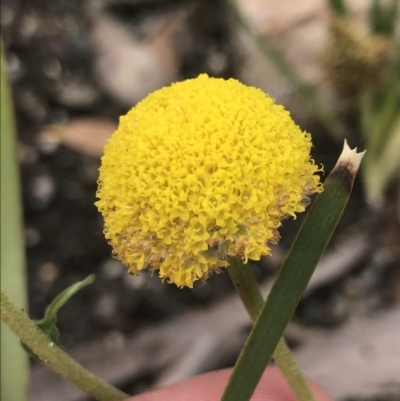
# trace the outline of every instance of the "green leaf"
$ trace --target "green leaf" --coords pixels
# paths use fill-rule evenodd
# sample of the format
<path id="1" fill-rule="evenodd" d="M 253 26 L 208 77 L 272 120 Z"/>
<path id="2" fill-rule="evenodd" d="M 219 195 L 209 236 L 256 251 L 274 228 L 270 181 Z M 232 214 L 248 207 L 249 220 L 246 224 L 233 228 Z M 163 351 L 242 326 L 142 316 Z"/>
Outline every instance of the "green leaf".
<path id="1" fill-rule="evenodd" d="M 248 264 L 244 264 L 242 260 L 232 257 L 228 257 L 229 262 L 228 271 L 234 285 L 241 299 L 253 322 L 257 320 L 259 314 L 264 304 L 264 300 L 259 288 L 256 280 Z M 283 337 L 281 337 L 272 356 L 274 360 L 293 392 L 297 397 L 299 401 L 316 401 L 316 400 L 307 382 Z"/>
<path id="2" fill-rule="evenodd" d="M 1 284 L 12 296 L 20 308 L 27 308 L 25 265 L 25 255 L 22 234 L 22 213 L 16 143 L 16 134 L 13 105 L 10 88 L 7 79 L 7 69 L 3 43 L 0 38 L 1 52 L 1 80 L 0 84 L 1 96 L 0 128 L 1 132 L 1 191 L 1 217 L 0 221 L 1 229 Z M 7 326 L 2 323 L 0 336 L 1 342 L 1 379 L 0 400 L 16 400 L 20 401 L 27 400 L 28 396 L 27 392 L 29 380 L 29 361 L 27 356 L 21 348 L 17 337 Z"/>
<path id="3" fill-rule="evenodd" d="M 389 5 L 387 11 L 386 15 L 387 15 L 386 21 L 387 27 L 388 25 L 387 32 L 388 36 L 393 36 L 394 33 L 396 28 L 396 24 L 398 19 L 399 13 L 399 8 L 400 0 L 392 0 L 392 2 L 390 6 Z"/>
<path id="4" fill-rule="evenodd" d="M 62 377 L 72 383 L 98 401 L 109 401 L 126 400 L 129 396 L 125 393 L 108 384 L 101 379 L 90 372 L 78 363 L 49 339 L 27 315 L 21 308 L 17 306 L 3 289 L 1 289 L 0 300 L 0 312 L 1 320 L 28 346 L 39 356 L 41 360 Z"/>
<path id="5" fill-rule="evenodd" d="M 376 34 L 380 33 L 382 29 L 383 15 L 383 11 L 382 9 L 380 0 L 373 0 L 371 5 L 370 12 L 370 26 L 371 32 L 372 32 Z"/>
<path id="6" fill-rule="evenodd" d="M 271 358 L 273 352 L 302 295 L 313 272 L 328 243 L 337 224 L 350 195 L 355 176 L 358 170 L 363 154 L 358 154 L 350 149 L 345 141 L 345 147 L 335 167 L 326 180 L 324 186 L 324 192 L 316 197 L 283 265 L 267 299 L 245 344 L 223 395 L 220 401 L 248 401 L 253 393 L 263 373 Z"/>
<path id="7" fill-rule="evenodd" d="M 383 195 L 387 186 L 393 178 L 399 165 L 399 126 L 400 94 L 399 90 L 400 78 L 400 52 L 396 57 L 391 66 L 385 84 L 378 91 L 368 85 L 361 91 L 359 104 L 361 120 L 361 128 L 369 151 L 365 159 L 363 166 L 364 181 L 367 198 L 371 205 L 376 206 L 383 206 Z"/>
<path id="8" fill-rule="evenodd" d="M 383 148 L 392 126 L 394 122 L 399 114 L 400 106 L 400 93 L 399 89 L 400 81 L 400 46 L 398 52 L 394 61 L 386 84 L 384 88 L 383 96 L 377 103 L 377 124 L 379 132 L 376 132 L 375 135 L 380 135 L 382 138 L 379 144 L 379 151 Z"/>
<path id="9" fill-rule="evenodd" d="M 80 290 L 94 281 L 95 277 L 94 275 L 89 275 L 86 279 L 76 283 L 72 285 L 60 293 L 51 303 L 47 308 L 45 314 L 44 318 L 40 320 L 34 320 L 35 324 L 56 344 L 60 347 L 59 338 L 59 331 L 56 325 L 57 318 L 57 314 L 60 308 L 74 295 Z M 33 357 L 38 358 L 24 343 L 21 343 L 24 349 Z"/>
<path id="10" fill-rule="evenodd" d="M 399 0 L 394 0 L 389 4 L 385 4 L 380 0 L 373 0 L 370 10 L 370 29 L 372 33 L 379 35 L 384 35 L 390 37 L 392 36 L 395 30 L 396 25 L 399 2 Z"/>
<path id="11" fill-rule="evenodd" d="M 377 155 L 373 155 L 370 157 L 366 157 L 364 165 L 365 180 L 365 184 L 367 196 L 367 200 L 373 205 L 383 205 L 383 195 L 386 188 L 392 179 L 399 175 L 400 169 L 400 115 L 398 115 L 397 119 L 394 123 L 381 152 Z"/>

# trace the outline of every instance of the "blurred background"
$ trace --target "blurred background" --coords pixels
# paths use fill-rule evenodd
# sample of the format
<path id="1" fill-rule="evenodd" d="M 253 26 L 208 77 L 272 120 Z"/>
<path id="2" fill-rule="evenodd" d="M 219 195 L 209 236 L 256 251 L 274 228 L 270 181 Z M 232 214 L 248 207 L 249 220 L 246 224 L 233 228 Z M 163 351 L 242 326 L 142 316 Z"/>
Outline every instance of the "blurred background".
<path id="1" fill-rule="evenodd" d="M 369 150 L 346 211 L 296 313 L 286 331 L 286 337 L 305 372 L 320 382 L 337 401 L 400 401 L 400 167 L 400 60 L 398 1 L 252 0 L 219 1 L 215 0 L 1 0 L 1 31 L 14 102 L 18 135 L 18 155 L 24 211 L 24 235 L 30 317 L 40 319 L 50 301 L 67 286 L 94 273 L 97 280 L 74 296 L 60 311 L 58 321 L 63 347 L 86 367 L 132 395 L 200 373 L 233 365 L 252 325 L 234 292 L 227 273 L 222 272 L 192 289 L 179 289 L 160 280 L 146 271 L 136 278 L 128 275 L 125 267 L 111 257 L 111 249 L 102 235 L 103 222 L 94 205 L 98 173 L 103 146 L 118 124 L 118 118 L 147 95 L 160 87 L 207 72 L 210 76 L 236 79 L 264 90 L 289 110 L 297 123 L 314 137 L 313 157 L 328 173 L 334 165 L 346 137 L 351 146 Z M 37 362 L 31 361 L 30 401 L 88 401 L 87 397 Z M 270 256 L 252 265 L 266 295 L 303 218 L 294 221 L 286 219 L 281 230 L 282 240 Z"/>

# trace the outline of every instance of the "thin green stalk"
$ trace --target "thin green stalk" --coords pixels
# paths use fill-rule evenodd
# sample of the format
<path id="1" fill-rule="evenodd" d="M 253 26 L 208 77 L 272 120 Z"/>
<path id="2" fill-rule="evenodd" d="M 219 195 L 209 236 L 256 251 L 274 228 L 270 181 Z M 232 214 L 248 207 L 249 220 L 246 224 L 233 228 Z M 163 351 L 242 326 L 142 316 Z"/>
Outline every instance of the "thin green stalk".
<path id="1" fill-rule="evenodd" d="M 7 81 L 6 66 L 3 43 L 0 38 L 1 50 L 1 80 L 0 84 L 1 98 L 0 128 L 1 132 L 1 186 L 0 190 L 1 202 L 0 236 L 1 242 L 1 285 L 8 291 L 20 306 L 26 309 L 27 302 L 25 268 L 25 257 L 22 233 L 22 218 L 19 174 L 17 160 L 16 135 L 13 105 L 9 86 Z M 0 331 L 1 347 L 1 382 L 0 399 L 23 401 L 28 399 L 29 369 L 29 361 L 27 355 L 20 345 L 18 339 L 7 326 L 2 323 Z"/>
<path id="2" fill-rule="evenodd" d="M 375 153 L 379 154 L 382 150 L 386 143 L 389 135 L 391 126 L 399 113 L 400 101 L 399 87 L 400 83 L 400 51 L 398 51 L 389 75 L 388 79 L 381 97 L 379 97 L 375 92 L 375 107 L 371 110 L 366 110 L 361 112 L 367 113 L 371 113 L 371 117 L 377 122 L 371 127 L 374 129 L 370 135 L 370 139 L 375 141 L 367 146 L 371 147 L 374 146 Z M 397 43 L 397 48 L 400 48 L 400 43 Z M 364 129 L 368 129 L 370 127 L 364 127 Z"/>
<path id="3" fill-rule="evenodd" d="M 387 139 L 384 147 L 378 156 L 372 157 L 366 157 L 363 164 L 364 182 L 368 202 L 373 206 L 382 207 L 384 204 L 384 199 L 383 197 L 384 191 L 390 181 L 400 170 L 400 160 L 399 156 L 400 152 L 400 114 L 394 123 L 390 134 Z"/>
<path id="4" fill-rule="evenodd" d="M 295 71 L 290 64 L 282 57 L 281 53 L 274 48 L 264 37 L 257 33 L 253 27 L 243 15 L 238 6 L 234 0 L 223 0 L 232 12 L 235 17 L 251 36 L 259 48 L 264 54 L 275 66 L 282 74 L 302 98 L 314 114 L 335 139 L 340 140 L 344 139 L 345 128 L 342 123 L 328 103 L 320 99 L 313 87 L 306 83 Z"/>
<path id="5" fill-rule="evenodd" d="M 399 122 L 398 113 L 400 102 L 400 97 L 398 93 L 398 86 L 400 82 L 400 54 L 398 54 L 384 89 L 380 94 L 368 85 L 361 90 L 359 100 L 360 116 L 362 132 L 365 138 L 369 151 L 365 159 L 363 166 L 364 179 L 368 203 L 369 202 L 372 206 L 383 207 L 383 194 L 385 189 L 398 168 L 399 138 Z"/>
<path id="6" fill-rule="evenodd" d="M 386 143 L 391 132 L 391 128 L 398 114 L 400 99 L 398 92 L 398 86 L 400 82 L 400 53 L 394 65 L 393 72 L 389 79 L 381 96 L 379 97 L 375 90 L 368 85 L 360 91 L 359 102 L 361 128 L 368 145 L 369 150 L 369 158 L 379 156 Z"/>
<path id="7" fill-rule="evenodd" d="M 369 157 L 376 151 L 375 141 L 376 143 L 379 139 L 374 135 L 376 131 L 375 126 L 376 128 L 375 112 L 373 92 L 371 88 L 365 88 L 360 91 L 359 99 L 360 119 L 361 128 L 363 132 L 365 139 L 369 146 Z"/>
<path id="8" fill-rule="evenodd" d="M 248 265 L 245 264 L 240 260 L 236 258 L 230 258 L 229 261 L 228 271 L 235 287 L 245 306 L 252 320 L 255 322 L 264 304 L 264 300 L 258 286 L 254 276 Z M 272 355 L 272 357 L 299 401 L 316 401 L 313 393 L 306 381 L 284 338 L 281 337 Z"/>
<path id="9" fill-rule="evenodd" d="M 345 147 L 335 167 L 324 183 L 324 192 L 316 197 L 283 265 L 274 284 L 239 357 L 223 395 L 220 401 L 248 401 L 253 393 L 263 373 L 271 358 L 272 354 L 303 293 L 315 268 L 327 245 L 338 222 L 349 197 L 363 154 L 359 154 L 349 148 L 345 141 Z"/>
<path id="10" fill-rule="evenodd" d="M 62 350 L 42 331 L 37 326 L 10 298 L 5 291 L 1 288 L 1 318 L 17 335 L 40 359 L 61 376 L 72 383 L 95 399 L 101 401 L 115 401 L 127 399 L 128 395 L 103 381 L 83 367 Z"/>
<path id="11" fill-rule="evenodd" d="M 250 270 L 248 265 L 245 265 L 240 259 L 231 257 L 228 260 L 229 264 L 228 268 L 228 272 L 234 285 L 236 290 L 241 298 L 246 309 L 250 316 L 253 322 L 256 320 L 264 304 L 264 300 L 254 276 Z"/>

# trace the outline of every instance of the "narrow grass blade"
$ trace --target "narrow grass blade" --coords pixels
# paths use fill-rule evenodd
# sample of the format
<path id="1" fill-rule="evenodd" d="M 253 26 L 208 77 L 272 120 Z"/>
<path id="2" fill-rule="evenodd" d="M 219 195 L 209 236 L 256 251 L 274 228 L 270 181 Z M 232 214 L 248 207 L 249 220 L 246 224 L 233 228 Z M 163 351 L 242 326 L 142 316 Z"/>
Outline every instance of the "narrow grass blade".
<path id="1" fill-rule="evenodd" d="M 1 129 L 1 235 L 1 284 L 12 296 L 21 308 L 26 308 L 27 302 L 26 298 L 25 271 L 25 258 L 22 234 L 22 219 L 20 189 L 20 184 L 16 154 L 16 137 L 14 115 L 11 96 L 6 74 L 6 65 L 3 50 L 3 44 L 1 41 Z M 29 368 L 28 357 L 21 347 L 17 337 L 5 325 L 1 324 L 1 393 L 0 400 L 15 400 L 22 401 L 27 399 L 28 395 Z"/>
<path id="2" fill-rule="evenodd" d="M 364 178 L 364 182 L 366 190 L 367 200 L 371 205 L 380 207 L 384 204 L 384 200 L 383 196 L 385 189 L 393 178 L 400 175 L 400 160 L 399 156 L 400 152 L 400 114 L 393 125 L 393 126 L 384 146 L 378 157 L 370 158 L 366 157 L 363 166 L 365 175 Z"/>
<path id="3" fill-rule="evenodd" d="M 312 274 L 332 235 L 350 195 L 355 176 L 358 170 L 363 154 L 350 149 L 345 141 L 344 149 L 335 167 L 325 181 L 323 193 L 316 197 L 284 263 L 258 318 L 240 355 L 222 398 L 221 401 L 248 401 L 253 393 L 289 320 L 293 313 Z"/>
<path id="4" fill-rule="evenodd" d="M 244 264 L 242 260 L 230 256 L 229 261 L 228 271 L 234 285 L 241 299 L 253 322 L 255 322 L 264 304 L 264 300 L 255 278 L 248 264 Z M 314 396 L 307 382 L 283 337 L 281 337 L 272 356 L 276 364 L 299 401 L 316 401 Z"/>
<path id="5" fill-rule="evenodd" d="M 378 98 L 378 102 L 376 115 L 377 125 L 376 131 L 372 135 L 379 137 L 376 146 L 380 152 L 386 144 L 391 130 L 391 126 L 399 115 L 400 105 L 400 93 L 399 89 L 400 81 L 400 43 L 398 43 L 398 50 L 389 75 L 388 81 L 385 85 L 382 98 Z"/>

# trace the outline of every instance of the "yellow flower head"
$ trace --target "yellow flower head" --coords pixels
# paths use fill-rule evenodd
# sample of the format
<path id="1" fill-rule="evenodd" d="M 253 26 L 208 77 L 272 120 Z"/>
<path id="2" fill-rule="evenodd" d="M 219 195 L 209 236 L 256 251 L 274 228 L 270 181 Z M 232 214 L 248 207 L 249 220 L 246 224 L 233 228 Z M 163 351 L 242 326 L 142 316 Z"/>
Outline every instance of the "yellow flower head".
<path id="1" fill-rule="evenodd" d="M 195 280 L 204 279 L 212 272 L 227 265 L 226 256 L 257 260 L 271 252 L 268 243 L 279 240 L 277 230 L 285 216 L 304 211 L 304 200 L 307 196 L 322 191 L 316 167 L 310 156 L 311 140 L 309 134 L 303 132 L 295 124 L 287 111 L 259 89 L 248 87 L 233 79 L 225 80 L 201 75 L 195 79 L 187 80 L 159 90 L 151 94 L 120 119 L 119 127 L 106 145 L 100 172 L 97 207 L 105 219 L 105 235 L 113 247 L 115 256 L 128 266 L 130 273 L 135 274 L 147 267 L 158 271 L 161 278 L 180 286 L 192 287 Z"/>

